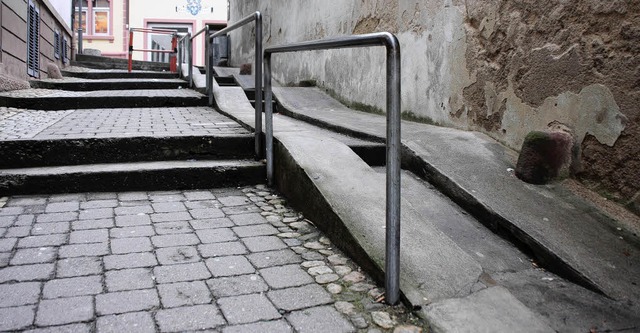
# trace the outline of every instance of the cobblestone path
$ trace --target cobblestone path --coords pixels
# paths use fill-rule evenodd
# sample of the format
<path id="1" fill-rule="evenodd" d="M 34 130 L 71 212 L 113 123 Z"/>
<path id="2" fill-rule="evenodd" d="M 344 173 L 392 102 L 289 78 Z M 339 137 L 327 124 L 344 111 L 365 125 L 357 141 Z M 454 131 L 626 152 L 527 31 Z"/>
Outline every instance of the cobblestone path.
<path id="1" fill-rule="evenodd" d="M 8 197 L 0 200 L 0 330 L 28 330 L 34 332 L 166 332 L 205 330 L 215 332 L 378 332 L 382 331 L 419 332 L 422 324 L 402 306 L 390 307 L 375 301 L 383 292 L 307 220 L 287 206 L 282 198 L 261 185 L 254 187 L 193 191 L 101 193 Z"/>
<path id="2" fill-rule="evenodd" d="M 224 135 L 250 134 L 237 123 L 207 107 L 140 108 L 132 109 L 94 109 L 51 111 L 28 110 L 2 107 L 0 111 L 0 140 L 41 139 L 100 138 L 142 136 L 166 137 L 173 136 Z"/>

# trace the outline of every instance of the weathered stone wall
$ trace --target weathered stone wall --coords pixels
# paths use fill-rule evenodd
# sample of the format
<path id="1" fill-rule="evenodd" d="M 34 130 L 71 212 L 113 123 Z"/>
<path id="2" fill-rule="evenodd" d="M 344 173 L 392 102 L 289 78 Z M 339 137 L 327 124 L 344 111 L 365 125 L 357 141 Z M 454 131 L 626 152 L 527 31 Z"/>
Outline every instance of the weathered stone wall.
<path id="1" fill-rule="evenodd" d="M 230 16 L 232 22 L 259 9 L 264 14 L 265 46 L 339 35 L 389 31 L 397 35 L 402 48 L 402 111 L 409 116 L 442 125 L 482 131 L 518 150 L 528 131 L 545 129 L 551 124 L 562 123 L 573 130 L 582 147 L 583 172 L 579 176 L 595 188 L 623 201 L 639 200 L 640 183 L 640 0 L 609 0 L 546 1 L 524 0 L 445 0 L 435 1 L 379 0 L 344 1 L 334 0 L 231 1 Z M 382 48 L 309 52 L 273 56 L 274 77 L 283 84 L 312 80 L 345 102 L 364 109 L 384 110 L 384 52 Z M 253 42 L 251 26 L 232 36 L 231 64 L 253 61 Z"/>

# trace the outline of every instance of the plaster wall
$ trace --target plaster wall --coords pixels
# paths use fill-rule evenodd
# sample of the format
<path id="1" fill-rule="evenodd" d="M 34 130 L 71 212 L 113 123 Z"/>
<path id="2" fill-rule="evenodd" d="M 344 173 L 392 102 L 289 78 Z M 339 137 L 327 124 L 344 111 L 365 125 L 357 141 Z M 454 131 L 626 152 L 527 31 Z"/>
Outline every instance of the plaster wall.
<path id="1" fill-rule="evenodd" d="M 190 12 L 186 6 L 190 3 L 185 0 L 178 1 L 174 0 L 154 0 L 153 3 L 145 1 L 130 1 L 130 10 L 129 21 L 131 27 L 142 28 L 147 28 L 149 24 L 182 25 L 187 25 L 190 27 L 192 34 L 204 28 L 205 24 L 214 23 L 226 26 L 228 12 L 226 0 L 202 0 L 197 2 L 201 5 L 200 11 Z M 203 65 L 204 61 L 204 35 L 202 34 L 193 41 L 194 53 L 194 65 Z M 151 48 L 145 44 L 145 37 L 140 33 L 134 33 L 134 49 Z M 139 52 L 133 52 L 133 58 L 137 60 L 150 60 L 150 55 Z"/>
<path id="2" fill-rule="evenodd" d="M 402 0 L 361 0 L 357 1 L 317 0 L 298 1 L 288 0 L 258 1 L 230 1 L 230 23 L 260 9 L 264 17 L 264 44 L 268 46 L 340 35 L 387 31 L 396 34 L 400 42 L 402 55 L 402 110 L 408 118 L 458 128 L 482 131 L 518 151 L 526 134 L 533 130 L 543 130 L 552 124 L 562 123 L 572 129 L 582 147 L 582 171 L 578 176 L 593 188 L 631 205 L 640 195 L 640 55 L 640 2 L 633 0 L 536 1 L 532 0 L 444 0 L 428 1 Z M 273 55 L 274 78 L 284 84 L 313 81 L 345 103 L 366 110 L 384 112 L 384 49 L 376 48 L 310 52 Z M 242 63 L 253 62 L 253 27 L 249 26 L 231 34 L 231 64 L 237 66 Z"/>

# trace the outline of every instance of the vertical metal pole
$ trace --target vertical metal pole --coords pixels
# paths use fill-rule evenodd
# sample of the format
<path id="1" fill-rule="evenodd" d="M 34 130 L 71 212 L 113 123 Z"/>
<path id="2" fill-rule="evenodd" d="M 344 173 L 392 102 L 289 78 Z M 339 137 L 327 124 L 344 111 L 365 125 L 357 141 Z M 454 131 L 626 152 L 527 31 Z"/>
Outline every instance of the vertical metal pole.
<path id="1" fill-rule="evenodd" d="M 205 61 L 206 85 L 206 90 L 207 96 L 212 95 L 212 82 L 211 67 L 209 53 L 210 44 L 209 39 L 209 25 L 206 25 L 204 35 L 204 53 Z"/>
<path id="2" fill-rule="evenodd" d="M 130 27 L 129 32 L 129 42 L 128 61 L 128 71 L 129 73 L 132 72 L 132 62 L 133 44 L 133 31 Z"/>
<path id="3" fill-rule="evenodd" d="M 83 54 L 83 39 L 82 18 L 82 0 L 78 0 L 79 13 L 78 14 L 79 19 L 78 20 L 78 48 L 77 53 L 79 54 Z"/>
<path id="4" fill-rule="evenodd" d="M 386 300 L 389 304 L 396 304 L 399 300 L 400 247 L 400 200 L 401 142 L 400 94 L 401 90 L 400 69 L 400 48 L 396 37 L 392 35 L 388 42 L 392 45 L 387 45 L 386 87 L 387 111 L 387 134 L 386 161 L 387 165 L 386 194 L 386 227 L 385 278 Z"/>
<path id="5" fill-rule="evenodd" d="M 262 75 L 263 71 L 262 40 L 262 17 L 259 11 L 254 14 L 255 16 L 255 91 L 255 151 L 256 159 L 260 159 L 263 154 L 261 145 L 262 123 L 262 110 L 263 106 L 262 101 L 262 88 L 263 82 Z"/>
<path id="6" fill-rule="evenodd" d="M 177 71 L 177 34 L 174 33 L 172 36 L 171 43 L 171 48 L 172 53 L 170 53 L 169 57 L 170 67 L 170 71 L 174 73 Z"/>
<path id="7" fill-rule="evenodd" d="M 190 33 L 188 33 L 187 41 L 188 51 L 188 60 L 187 58 L 188 64 L 188 65 L 189 87 L 193 87 L 193 71 L 192 66 L 193 68 L 193 51 L 192 47 L 193 47 Z"/>
<path id="8" fill-rule="evenodd" d="M 182 65 L 184 59 L 183 58 L 183 52 L 184 40 L 180 40 L 178 44 L 178 52 L 177 63 L 179 78 L 183 78 Z"/>
<path id="9" fill-rule="evenodd" d="M 208 94 L 208 98 L 209 104 L 211 107 L 213 104 L 213 85 L 212 81 L 214 80 L 213 76 L 213 40 L 209 37 L 207 37 L 208 51 L 207 56 L 209 65 L 207 68 L 209 71 L 209 77 L 207 81 L 208 81 L 210 85 L 210 89 Z"/>
<path id="10" fill-rule="evenodd" d="M 266 159 L 267 183 L 269 187 L 273 185 L 274 168 L 273 145 L 273 123 L 272 96 L 271 73 L 271 53 L 264 53 L 264 73 L 265 107 L 266 153 Z"/>

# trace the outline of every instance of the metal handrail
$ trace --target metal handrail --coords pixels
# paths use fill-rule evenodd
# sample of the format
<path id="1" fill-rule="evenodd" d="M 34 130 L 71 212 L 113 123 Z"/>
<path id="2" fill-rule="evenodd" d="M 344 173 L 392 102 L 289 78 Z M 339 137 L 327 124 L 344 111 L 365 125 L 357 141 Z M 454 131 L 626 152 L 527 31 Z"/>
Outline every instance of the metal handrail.
<path id="1" fill-rule="evenodd" d="M 193 76 L 192 55 L 191 33 L 185 33 L 178 41 L 178 51 L 179 53 L 178 58 L 180 63 L 180 67 L 179 72 L 181 78 L 185 78 L 182 71 L 182 65 L 185 60 L 185 49 L 187 50 L 188 56 L 187 58 L 188 62 L 188 73 L 189 87 L 193 87 L 193 83 L 192 74 Z"/>
<path id="2" fill-rule="evenodd" d="M 261 138 L 262 130 L 262 94 L 263 82 L 262 75 L 263 71 L 262 52 L 262 17 L 261 12 L 257 11 L 252 14 L 245 17 L 239 21 L 229 26 L 210 35 L 208 40 L 209 50 L 207 54 L 207 59 L 209 59 L 209 55 L 212 49 L 211 44 L 214 37 L 224 35 L 249 23 L 255 21 L 255 62 L 254 66 L 255 78 L 255 139 L 255 154 L 257 159 L 262 156 Z M 209 70 L 210 66 L 208 63 L 207 68 L 207 91 L 211 105 L 213 101 L 213 92 L 209 85 L 213 77 Z"/>
<path id="3" fill-rule="evenodd" d="M 208 26 L 208 25 L 206 26 L 195 33 L 191 38 L 192 39 L 193 39 L 204 32 L 205 32 Z"/>
<path id="4" fill-rule="evenodd" d="M 194 39 L 201 34 L 205 33 L 205 36 L 209 34 L 210 29 L 210 25 L 206 23 L 205 27 L 199 30 L 189 38 L 188 52 L 189 74 L 189 86 L 193 88 L 193 81 L 192 77 L 193 71 L 192 67 L 193 61 L 193 52 L 192 48 Z M 205 66 L 207 77 L 210 75 L 209 62 L 209 56 L 208 58 L 209 50 L 209 44 L 205 39 L 204 49 L 205 47 Z M 206 86 L 207 93 L 211 88 L 211 84 L 207 79 Z"/>
<path id="5" fill-rule="evenodd" d="M 154 53 L 167 53 L 175 56 L 170 56 L 170 68 L 171 72 L 177 71 L 177 63 L 178 49 L 177 51 L 178 43 L 178 34 L 176 30 L 161 29 L 145 28 L 141 28 L 129 27 L 128 54 L 128 72 L 132 72 L 132 66 L 133 62 L 132 53 L 136 51 Z M 134 49 L 133 44 L 133 40 L 134 32 L 140 32 L 144 34 L 148 33 L 157 34 L 167 34 L 172 36 L 171 44 L 172 42 L 171 50 L 140 49 Z"/>
<path id="6" fill-rule="evenodd" d="M 400 79 L 400 47 L 396 36 L 387 32 L 366 34 L 310 41 L 278 46 L 268 47 L 264 49 L 265 86 L 266 148 L 267 154 L 267 180 L 269 185 L 273 184 L 274 163 L 273 158 L 273 125 L 271 71 L 271 54 L 276 53 L 374 46 L 386 46 L 386 100 L 387 122 L 386 151 L 386 217 L 385 272 L 386 301 L 390 304 L 396 304 L 399 298 L 400 212 L 400 163 L 401 151 L 400 132 L 401 128 L 400 103 L 401 84 Z"/>

